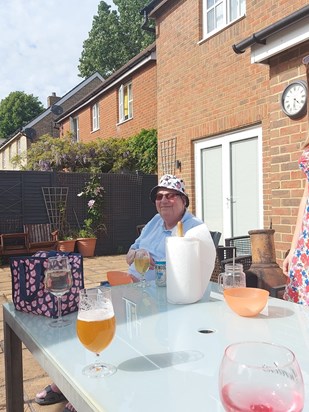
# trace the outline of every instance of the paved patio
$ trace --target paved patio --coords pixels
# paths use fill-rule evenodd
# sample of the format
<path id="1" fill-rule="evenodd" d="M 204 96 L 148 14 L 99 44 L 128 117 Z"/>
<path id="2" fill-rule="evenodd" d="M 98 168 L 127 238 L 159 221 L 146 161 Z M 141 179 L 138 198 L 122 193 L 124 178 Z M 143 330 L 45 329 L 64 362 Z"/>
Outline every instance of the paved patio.
<path id="1" fill-rule="evenodd" d="M 28 350 L 24 348 L 23 356 L 24 364 L 24 393 L 25 399 L 24 408 L 24 412 L 62 412 L 65 403 L 47 406 L 40 406 L 33 401 L 36 393 L 50 382 L 49 378 L 32 356 Z M 125 255 L 118 255 L 116 256 L 103 256 L 91 258 L 84 258 L 84 278 L 86 287 L 98 285 L 102 280 L 106 280 L 106 272 L 109 270 L 127 270 L 127 265 L 125 259 Z M 12 296 L 11 291 L 11 277 L 9 265 L 0 266 L 0 302 L 1 306 L 0 311 L 0 411 L 6 411 L 5 392 L 4 361 L 3 328 L 3 320 L 2 307 L 3 303 L 10 301 Z"/>

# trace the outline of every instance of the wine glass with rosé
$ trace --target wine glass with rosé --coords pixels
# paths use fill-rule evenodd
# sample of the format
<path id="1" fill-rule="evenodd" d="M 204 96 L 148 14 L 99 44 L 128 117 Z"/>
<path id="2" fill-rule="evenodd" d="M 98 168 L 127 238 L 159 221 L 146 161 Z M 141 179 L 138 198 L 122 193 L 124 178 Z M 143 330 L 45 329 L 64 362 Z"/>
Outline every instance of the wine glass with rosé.
<path id="1" fill-rule="evenodd" d="M 137 271 L 141 276 L 141 281 L 136 285 L 143 287 L 144 287 L 148 286 L 145 279 L 145 273 L 149 270 L 150 264 L 150 255 L 148 251 L 144 249 L 137 249 L 135 253 L 134 262 L 135 268 Z"/>
<path id="2" fill-rule="evenodd" d="M 96 288 L 82 289 L 79 293 L 79 307 L 76 328 L 78 337 L 80 341 L 87 349 L 95 354 L 96 358 L 94 362 L 83 369 L 83 374 L 90 377 L 104 377 L 114 374 L 117 370 L 115 366 L 101 362 L 100 353 L 110 344 L 113 339 L 115 334 L 116 324 L 113 306 L 111 296 L 111 289 L 106 287 L 98 287 Z"/>
<path id="3" fill-rule="evenodd" d="M 226 348 L 221 364 L 219 374 L 219 388 L 221 400 L 225 410 L 229 412 L 299 412 L 303 411 L 304 403 L 304 385 L 301 371 L 297 361 L 293 352 L 286 347 L 264 342 L 242 342 L 232 344 Z"/>

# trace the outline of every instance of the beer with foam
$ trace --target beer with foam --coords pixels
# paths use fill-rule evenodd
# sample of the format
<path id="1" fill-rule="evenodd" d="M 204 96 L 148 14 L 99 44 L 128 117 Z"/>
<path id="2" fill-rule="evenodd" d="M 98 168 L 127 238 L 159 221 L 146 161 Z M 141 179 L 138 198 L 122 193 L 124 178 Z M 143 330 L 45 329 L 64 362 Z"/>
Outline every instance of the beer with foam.
<path id="1" fill-rule="evenodd" d="M 77 320 L 77 335 L 82 344 L 89 350 L 96 353 L 99 353 L 109 345 L 115 334 L 116 323 L 112 304 L 110 310 L 106 310 L 106 308 L 97 308 L 79 312 Z"/>

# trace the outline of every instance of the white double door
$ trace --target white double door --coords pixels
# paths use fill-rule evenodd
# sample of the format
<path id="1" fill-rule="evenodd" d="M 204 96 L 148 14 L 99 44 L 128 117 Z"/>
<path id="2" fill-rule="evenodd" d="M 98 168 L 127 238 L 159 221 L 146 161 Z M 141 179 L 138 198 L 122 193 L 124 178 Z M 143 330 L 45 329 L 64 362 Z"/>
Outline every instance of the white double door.
<path id="1" fill-rule="evenodd" d="M 196 215 L 206 222 L 210 230 L 222 232 L 221 244 L 223 244 L 222 239 L 233 236 L 247 235 L 249 230 L 262 228 L 263 217 L 262 184 L 262 127 L 255 127 L 244 130 L 199 141 L 195 143 L 195 171 Z"/>

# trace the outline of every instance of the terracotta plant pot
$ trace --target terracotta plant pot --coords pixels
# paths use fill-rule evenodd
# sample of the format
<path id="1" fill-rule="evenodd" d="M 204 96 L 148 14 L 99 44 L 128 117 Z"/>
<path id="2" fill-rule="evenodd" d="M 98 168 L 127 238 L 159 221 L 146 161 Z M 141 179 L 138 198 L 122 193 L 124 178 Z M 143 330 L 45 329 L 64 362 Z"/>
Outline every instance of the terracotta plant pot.
<path id="1" fill-rule="evenodd" d="M 89 257 L 94 256 L 95 249 L 96 245 L 97 238 L 78 238 L 76 242 L 78 251 L 81 255 L 85 257 Z"/>
<path id="2" fill-rule="evenodd" d="M 57 245 L 57 249 L 62 252 L 74 252 L 75 248 L 76 239 L 71 239 L 73 240 L 66 240 L 58 241 Z"/>

